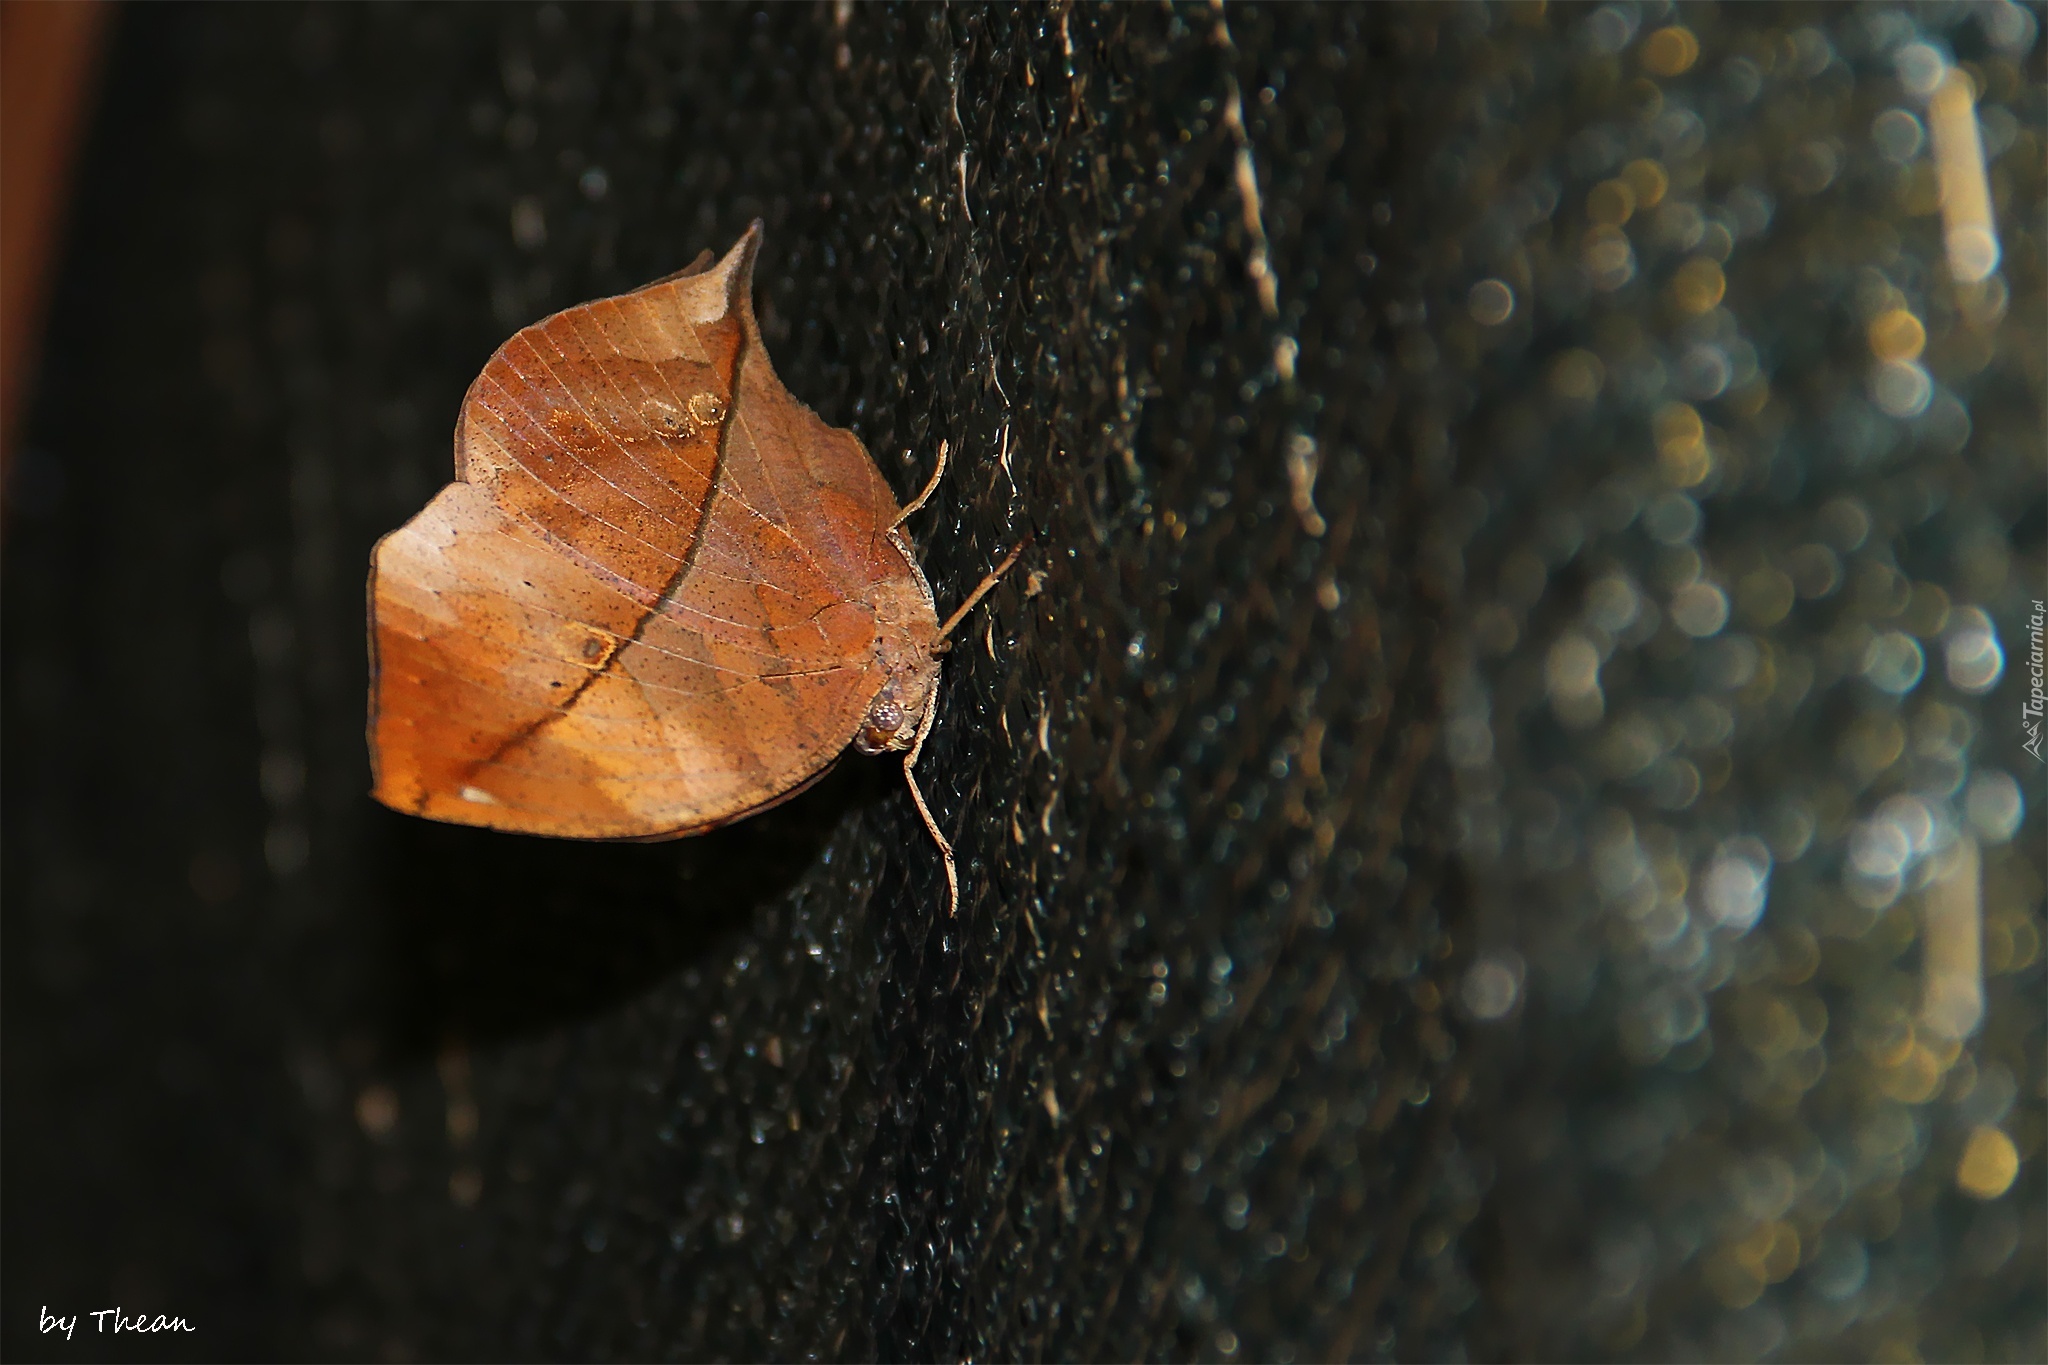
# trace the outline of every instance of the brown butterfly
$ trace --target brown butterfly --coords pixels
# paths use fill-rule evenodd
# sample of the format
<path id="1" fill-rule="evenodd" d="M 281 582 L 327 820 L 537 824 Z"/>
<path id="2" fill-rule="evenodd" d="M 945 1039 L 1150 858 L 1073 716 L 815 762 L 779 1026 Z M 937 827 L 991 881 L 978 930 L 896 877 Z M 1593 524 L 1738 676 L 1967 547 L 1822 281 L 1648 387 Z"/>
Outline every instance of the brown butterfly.
<path id="1" fill-rule="evenodd" d="M 574 307 L 517 332 L 491 359 L 465 396 L 455 437 L 455 478 L 417 516 L 375 546 L 369 580 L 371 675 L 369 739 L 376 800 L 433 820 L 575 839 L 658 840 L 706 831 L 789 800 L 821 777 L 849 744 L 870 755 L 902 750 L 909 790 L 944 859 L 952 907 L 959 900 L 953 855 L 916 785 L 913 769 L 934 720 L 939 661 L 951 630 L 1014 561 L 1021 544 L 942 625 L 928 584 L 898 526 L 929 497 L 945 466 L 946 445 L 926 489 L 904 510 L 853 433 L 830 427 L 783 389 L 764 350 L 751 303 L 751 273 L 762 235 L 758 220 L 721 261 L 705 253 L 688 269 L 627 294 Z"/>

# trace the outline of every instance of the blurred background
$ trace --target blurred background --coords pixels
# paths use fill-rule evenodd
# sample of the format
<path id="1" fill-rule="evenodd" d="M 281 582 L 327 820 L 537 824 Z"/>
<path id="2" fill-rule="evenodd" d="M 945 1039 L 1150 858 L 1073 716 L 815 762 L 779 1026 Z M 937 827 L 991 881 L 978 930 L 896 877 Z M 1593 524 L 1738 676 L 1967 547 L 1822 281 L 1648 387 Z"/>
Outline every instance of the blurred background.
<path id="1" fill-rule="evenodd" d="M 4 1350 L 8 1358 L 927 1358 L 2037 1360 L 2047 1356 L 2041 689 L 2048 118 L 2040 9 L 1996 3 L 1345 7 L 0 6 L 5 443 L 0 622 Z M 910 494 L 945 438 L 955 467 L 915 529 L 939 598 L 953 602 L 1028 527 L 1035 545 L 953 654 L 922 783 L 962 857 L 958 920 L 901 782 L 855 756 L 803 799 L 726 831 L 661 846 L 580 846 L 425 825 L 368 802 L 362 580 L 370 547 L 446 481 L 456 405 L 496 344 L 529 321 L 720 251 L 764 217 L 758 309 L 780 376 Z M 41 1318 L 114 1308 L 187 1322 L 176 1336 L 52 1335 Z"/>

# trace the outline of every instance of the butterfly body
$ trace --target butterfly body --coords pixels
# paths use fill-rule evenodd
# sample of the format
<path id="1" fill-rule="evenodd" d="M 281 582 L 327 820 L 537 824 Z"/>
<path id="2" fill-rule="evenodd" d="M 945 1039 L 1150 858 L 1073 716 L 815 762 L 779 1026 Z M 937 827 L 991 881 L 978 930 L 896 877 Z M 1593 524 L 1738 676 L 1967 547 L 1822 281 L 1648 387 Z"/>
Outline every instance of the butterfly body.
<path id="1" fill-rule="evenodd" d="M 859 751 L 872 755 L 910 749 L 935 703 L 938 677 L 939 623 L 929 586 L 905 547 L 901 547 L 911 575 L 878 583 L 870 603 L 876 614 L 875 666 L 883 680 L 853 741 Z"/>
<path id="2" fill-rule="evenodd" d="M 942 634 L 929 587 L 896 527 L 900 506 L 856 437 L 825 424 L 780 386 L 762 346 L 750 299 L 758 223 L 728 255 L 624 295 L 564 311 L 521 331 L 496 352 L 465 398 L 456 436 L 455 481 L 374 550 L 369 584 L 372 669 L 369 735 L 376 799 L 425 818 L 535 834 L 604 839 L 669 838 L 709 829 L 786 800 L 818 778 L 849 744 L 871 753 L 912 749 L 930 727 Z"/>

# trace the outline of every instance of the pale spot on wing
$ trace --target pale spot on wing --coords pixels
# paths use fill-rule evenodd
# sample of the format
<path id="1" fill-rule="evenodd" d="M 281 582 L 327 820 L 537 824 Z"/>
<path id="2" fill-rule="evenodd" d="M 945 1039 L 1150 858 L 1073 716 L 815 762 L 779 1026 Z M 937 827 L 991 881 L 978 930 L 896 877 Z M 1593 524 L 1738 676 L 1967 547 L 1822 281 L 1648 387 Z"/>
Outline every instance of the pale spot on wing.
<path id="1" fill-rule="evenodd" d="M 638 300 L 630 318 L 656 360 L 675 356 L 708 364 L 709 355 L 690 322 L 674 309 L 668 291 L 656 291 Z"/>
<path id="2" fill-rule="evenodd" d="M 463 786 L 459 793 L 462 800 L 472 803 L 486 805 L 497 805 L 501 804 L 498 799 L 482 789 L 475 786 Z"/>
<path id="3" fill-rule="evenodd" d="M 677 287 L 663 286 L 642 293 L 604 301 L 605 307 L 592 309 L 591 320 L 600 328 L 609 346 L 624 358 L 640 361 L 660 361 L 678 358 L 709 365 L 712 358 L 696 332 L 677 305 Z"/>

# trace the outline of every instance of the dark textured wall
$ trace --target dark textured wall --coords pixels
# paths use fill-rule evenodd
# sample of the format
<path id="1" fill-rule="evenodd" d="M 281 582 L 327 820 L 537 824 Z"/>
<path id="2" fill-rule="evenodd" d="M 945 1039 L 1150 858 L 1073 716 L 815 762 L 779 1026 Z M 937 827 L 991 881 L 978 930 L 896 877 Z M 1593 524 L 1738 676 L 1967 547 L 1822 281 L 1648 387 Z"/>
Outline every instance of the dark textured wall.
<path id="1" fill-rule="evenodd" d="M 2042 79 L 2032 14 L 1620 6 L 1552 14 L 1537 8 L 141 8 L 124 14 L 29 437 L 8 501 L 5 582 L 5 1348 L 9 1357 L 1315 1357 L 2037 1355 L 2043 1343 L 2040 777 L 2019 747 L 2027 610 L 2041 589 Z M 952 653 L 922 783 L 961 854 L 960 918 L 893 766 L 852 758 L 800 800 L 728 831 L 664 846 L 573 846 L 421 824 L 366 800 L 362 579 L 368 548 L 444 481 L 455 406 L 492 348 L 519 325 L 722 249 L 763 216 L 759 310 L 776 367 L 794 394 L 859 435 L 905 495 L 948 439 L 955 467 L 913 529 L 944 604 L 1029 530 L 1034 544 Z M 1988 287 L 1948 279 L 1925 146 L 1906 146 L 1899 53 L 1920 40 L 1973 63 L 2008 265 Z M 1984 927 L 1990 1014 L 1961 1041 L 1915 1030 L 1923 926 L 1968 848 Z M 185 1315 L 191 1335 L 61 1343 L 37 1319 L 113 1306 Z"/>

